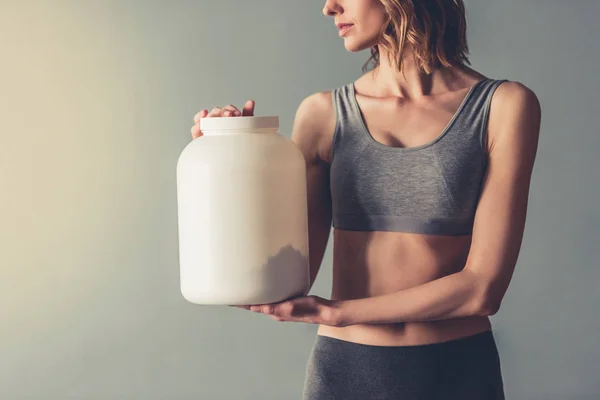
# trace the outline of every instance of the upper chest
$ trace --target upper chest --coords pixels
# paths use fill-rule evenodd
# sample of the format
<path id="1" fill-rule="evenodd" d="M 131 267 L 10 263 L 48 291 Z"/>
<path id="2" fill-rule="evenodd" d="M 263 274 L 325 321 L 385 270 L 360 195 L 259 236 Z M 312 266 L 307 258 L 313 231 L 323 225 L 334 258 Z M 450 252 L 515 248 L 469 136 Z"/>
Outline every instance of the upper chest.
<path id="1" fill-rule="evenodd" d="M 460 112 L 469 94 L 469 88 L 434 96 L 426 96 L 418 100 L 413 100 L 402 98 L 382 97 L 373 97 L 356 93 L 352 86 L 351 100 L 358 111 L 366 132 L 376 141 L 389 147 L 402 148 L 418 147 L 431 142 L 443 134 Z"/>

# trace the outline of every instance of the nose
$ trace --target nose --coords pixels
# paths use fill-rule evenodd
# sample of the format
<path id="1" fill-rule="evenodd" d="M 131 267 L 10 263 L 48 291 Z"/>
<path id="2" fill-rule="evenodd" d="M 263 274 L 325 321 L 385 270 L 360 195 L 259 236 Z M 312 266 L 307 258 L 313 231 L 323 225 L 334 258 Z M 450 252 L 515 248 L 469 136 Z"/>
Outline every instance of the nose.
<path id="1" fill-rule="evenodd" d="M 324 7 L 322 11 L 325 16 L 334 16 L 340 14 L 342 10 L 338 0 L 326 0 Z"/>

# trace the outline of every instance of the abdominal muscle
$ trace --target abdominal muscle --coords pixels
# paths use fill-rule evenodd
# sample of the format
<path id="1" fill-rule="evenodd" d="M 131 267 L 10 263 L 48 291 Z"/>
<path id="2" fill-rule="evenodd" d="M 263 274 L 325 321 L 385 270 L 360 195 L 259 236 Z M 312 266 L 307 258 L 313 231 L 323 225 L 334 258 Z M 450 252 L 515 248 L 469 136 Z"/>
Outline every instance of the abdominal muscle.
<path id="1" fill-rule="evenodd" d="M 364 298 L 388 294 L 422 284 L 462 270 L 467 258 L 471 242 L 471 236 L 439 236 L 398 232 L 377 232 L 348 231 L 334 228 L 334 239 L 332 300 L 344 300 Z M 405 322 L 390 324 L 359 324 L 342 327 L 319 325 L 318 334 L 357 343 L 385 346 L 416 345 L 436 343 L 460 338 L 492 329 L 489 318 L 482 316 L 470 317 L 421 322 Z"/>

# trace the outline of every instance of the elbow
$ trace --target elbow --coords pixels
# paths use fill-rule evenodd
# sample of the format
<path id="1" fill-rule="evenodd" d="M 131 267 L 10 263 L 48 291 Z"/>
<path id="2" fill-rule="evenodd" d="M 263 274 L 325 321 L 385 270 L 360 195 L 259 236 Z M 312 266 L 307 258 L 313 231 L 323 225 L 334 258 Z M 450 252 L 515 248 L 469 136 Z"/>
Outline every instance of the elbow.
<path id="1" fill-rule="evenodd" d="M 478 291 L 477 300 L 475 301 L 476 305 L 476 310 L 475 314 L 478 316 L 484 316 L 488 317 L 494 315 L 499 311 L 501 303 L 502 296 L 498 295 L 498 292 L 493 285 L 489 284 L 481 285 L 482 289 Z"/>
<path id="2" fill-rule="evenodd" d="M 482 301 L 480 301 L 480 304 L 477 310 L 477 315 L 480 316 L 486 316 L 486 317 L 494 315 L 499 311 L 500 306 L 500 302 L 498 301 L 487 298 Z"/>

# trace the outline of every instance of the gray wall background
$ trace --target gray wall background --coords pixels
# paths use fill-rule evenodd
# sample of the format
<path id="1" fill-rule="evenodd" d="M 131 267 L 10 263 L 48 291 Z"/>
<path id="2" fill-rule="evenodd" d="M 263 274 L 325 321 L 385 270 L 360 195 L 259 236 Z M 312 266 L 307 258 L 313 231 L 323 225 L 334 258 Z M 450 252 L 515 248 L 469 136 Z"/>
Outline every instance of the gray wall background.
<path id="1" fill-rule="evenodd" d="M 320 14 L 324 1 L 240 0 L 202 1 L 0 1 L 0 399 L 300 399 L 305 365 L 317 326 L 277 323 L 268 317 L 229 307 L 201 307 L 186 303 L 179 292 L 176 211 L 175 165 L 180 152 L 189 142 L 192 117 L 201 108 L 256 99 L 258 115 L 280 115 L 282 133 L 289 136 L 296 107 L 307 94 L 340 86 L 356 78 L 368 53 L 347 54 L 331 20 Z M 527 227 L 515 275 L 500 312 L 492 318 L 509 399 L 596 399 L 600 397 L 600 250 L 600 161 L 599 103 L 600 2 L 593 0 L 468 0 L 467 5 L 472 66 L 490 77 L 516 79 L 531 87 L 542 101 L 543 117 L 539 151 L 532 184 Z M 331 242 L 313 293 L 328 297 L 331 278 Z"/>

